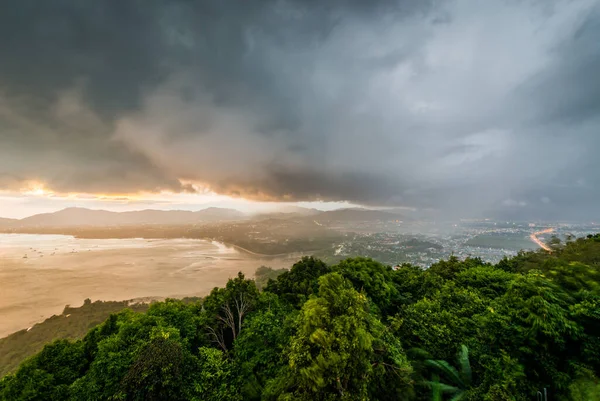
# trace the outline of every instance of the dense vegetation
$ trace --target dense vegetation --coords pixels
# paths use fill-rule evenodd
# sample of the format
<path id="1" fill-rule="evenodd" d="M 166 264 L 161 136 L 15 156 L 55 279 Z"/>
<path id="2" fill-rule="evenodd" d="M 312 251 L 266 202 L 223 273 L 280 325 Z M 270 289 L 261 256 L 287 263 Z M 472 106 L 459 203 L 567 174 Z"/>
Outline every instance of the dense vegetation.
<path id="1" fill-rule="evenodd" d="M 57 339 L 79 339 L 84 337 L 90 329 L 105 321 L 111 314 L 119 312 L 127 308 L 139 312 L 147 311 L 149 305 L 144 303 L 135 303 L 128 301 L 98 301 L 92 302 L 88 298 L 81 307 L 66 306 L 61 315 L 55 315 L 27 329 L 22 330 L 0 339 L 0 377 L 14 370 L 27 358 L 42 350 L 45 345 Z"/>
<path id="2" fill-rule="evenodd" d="M 473 258 L 461 261 L 453 257 L 423 270 L 407 264 L 396 270 L 367 258 L 352 258 L 331 266 L 315 258 L 304 258 L 287 271 L 270 280 L 262 291 L 241 274 L 197 303 L 169 300 L 151 305 L 146 314 L 127 311 L 115 314 L 78 341 L 59 340 L 49 345 L 0 382 L 0 398 L 7 400 L 276 400 L 535 400 L 537 392 L 546 390 L 550 400 L 600 400 L 600 234 L 561 245 L 554 243 L 554 252 L 528 252 L 492 265 Z"/>

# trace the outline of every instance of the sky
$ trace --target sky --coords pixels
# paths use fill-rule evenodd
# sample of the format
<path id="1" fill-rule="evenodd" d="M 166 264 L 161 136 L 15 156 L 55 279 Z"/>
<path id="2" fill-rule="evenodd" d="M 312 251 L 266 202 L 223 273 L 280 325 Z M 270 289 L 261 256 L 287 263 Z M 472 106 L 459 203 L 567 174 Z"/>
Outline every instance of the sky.
<path id="1" fill-rule="evenodd" d="M 447 0 L 331 0 L 259 0 L 255 1 L 201 0 L 16 1 L 0 1 L 0 217 L 19 217 L 74 206 L 119 210 L 152 208 L 196 210 L 210 205 L 255 210 L 294 204 L 325 209 L 350 206 L 397 207 L 437 211 L 454 217 L 501 217 L 561 219 L 592 219 L 600 217 L 600 17 L 600 0 Z"/>

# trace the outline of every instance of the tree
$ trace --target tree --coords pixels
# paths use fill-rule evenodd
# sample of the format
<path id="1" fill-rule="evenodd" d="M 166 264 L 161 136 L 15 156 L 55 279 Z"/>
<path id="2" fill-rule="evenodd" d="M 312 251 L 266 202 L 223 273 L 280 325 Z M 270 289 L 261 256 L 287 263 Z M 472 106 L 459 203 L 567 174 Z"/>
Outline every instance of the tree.
<path id="1" fill-rule="evenodd" d="M 430 266 L 428 270 L 429 272 L 437 274 L 446 279 L 450 279 L 454 278 L 457 274 L 461 272 L 474 267 L 489 266 L 489 264 L 485 263 L 479 258 L 467 258 L 463 261 L 462 261 L 453 255 L 446 261 L 442 260 Z"/>
<path id="2" fill-rule="evenodd" d="M 600 381 L 594 375 L 590 375 L 587 377 L 581 377 L 576 380 L 569 386 L 569 390 L 570 396 L 573 401 L 600 401 Z"/>
<path id="3" fill-rule="evenodd" d="M 524 275 L 518 275 L 510 284 L 507 292 L 493 301 L 486 312 L 479 315 L 476 320 L 479 330 L 475 342 L 489 354 L 497 355 L 503 350 L 522 364 L 527 375 L 527 387 L 526 394 L 533 397 L 539 388 L 552 387 L 555 394 L 565 392 L 571 379 L 567 373 L 571 367 L 565 361 L 573 359 L 574 354 L 578 353 L 581 346 L 573 342 L 582 335 L 582 328 L 572 316 L 571 307 L 575 299 L 538 272 L 532 271 Z"/>
<path id="4" fill-rule="evenodd" d="M 163 394 L 163 387 L 175 395 L 168 383 L 180 374 L 185 385 L 188 381 L 186 375 L 190 373 L 182 368 L 180 363 L 164 365 L 165 372 L 159 371 L 161 366 L 171 360 L 175 361 L 180 359 L 179 354 L 185 360 L 190 353 L 187 341 L 181 338 L 179 330 L 166 324 L 162 317 L 143 314 L 125 313 L 119 315 L 116 325 L 116 332 L 103 337 L 98 337 L 92 360 L 86 372 L 70 386 L 71 400 L 102 400 L 117 397 L 125 398 L 130 391 L 138 398 L 150 394 Z M 158 365 L 154 364 L 153 359 L 161 361 Z M 163 344 L 166 354 L 162 354 Z"/>
<path id="5" fill-rule="evenodd" d="M 201 323 L 199 318 L 202 308 L 199 302 L 186 303 L 180 300 L 171 299 L 167 299 L 163 302 L 153 303 L 147 311 L 148 316 L 156 317 L 161 323 L 164 326 L 177 329 L 181 337 L 187 341 L 195 348 L 200 346 L 202 342 L 199 338 L 198 328 Z"/>
<path id="6" fill-rule="evenodd" d="M 288 390 L 294 399 L 319 400 L 337 399 L 348 400 L 366 400 L 371 392 L 382 393 L 380 399 L 387 399 L 384 392 L 393 392 L 396 399 L 408 386 L 408 378 L 410 367 L 405 356 L 397 342 L 391 342 L 386 336 L 386 328 L 370 313 L 366 296 L 358 292 L 337 272 L 320 277 L 318 296 L 307 301 L 303 307 L 297 322 L 297 334 L 291 340 L 288 356 L 291 382 Z M 379 385 L 385 375 L 388 388 L 372 387 Z"/>
<path id="7" fill-rule="evenodd" d="M 224 352 L 213 348 L 201 347 L 198 351 L 198 364 L 196 370 L 197 373 L 193 379 L 195 396 L 192 400 L 215 401 L 241 401 L 242 399 L 240 392 L 238 375 L 232 363 L 226 356 Z"/>
<path id="8" fill-rule="evenodd" d="M 248 318 L 245 328 L 234 344 L 233 356 L 237 363 L 241 377 L 243 399 L 248 400 L 260 400 L 265 392 L 265 388 L 271 380 L 275 379 L 285 365 L 283 355 L 293 333 L 295 320 L 298 312 L 286 303 L 281 302 L 275 294 L 263 292 L 258 300 L 257 311 Z"/>
<path id="9" fill-rule="evenodd" d="M 458 345 L 466 338 L 472 337 L 476 334 L 477 326 L 475 319 L 479 314 L 486 311 L 488 304 L 492 301 L 482 296 L 476 289 L 461 287 L 453 281 L 447 281 L 440 290 L 434 291 L 413 304 L 405 306 L 394 320 L 393 326 L 395 334 L 402 339 L 404 345 L 408 348 L 421 348 L 441 359 L 451 358 L 455 355 Z"/>
<path id="10" fill-rule="evenodd" d="M 394 285 L 392 278 L 394 273 L 391 267 L 368 258 L 357 257 L 344 260 L 332 267 L 332 270 L 341 274 L 351 283 L 357 291 L 364 291 L 377 307 L 383 316 L 387 316 L 396 313 L 400 305 L 402 299 L 398 290 Z"/>
<path id="11" fill-rule="evenodd" d="M 313 257 L 303 257 L 301 260 L 293 265 L 289 272 L 285 272 L 278 276 L 276 280 L 269 280 L 265 290 L 276 294 L 282 299 L 298 308 L 300 308 L 310 295 L 318 293 L 318 278 L 321 276 L 331 272 L 331 268 L 322 261 Z"/>
<path id="12" fill-rule="evenodd" d="M 225 288 L 215 288 L 205 300 L 203 306 L 208 317 L 208 321 L 205 327 L 211 340 L 220 347 L 223 351 L 227 352 L 240 334 L 243 326 L 244 320 L 247 315 L 254 307 L 257 301 L 259 292 L 253 280 L 246 280 L 241 271 L 235 279 L 230 279 Z"/>
<path id="13" fill-rule="evenodd" d="M 182 373 L 184 360 L 184 356 L 181 344 L 176 340 L 170 339 L 167 332 L 153 340 L 143 348 L 121 382 L 121 392 L 125 399 L 133 401 L 142 400 L 186 400 L 183 392 Z"/>
<path id="14" fill-rule="evenodd" d="M 14 376 L 7 376 L 0 387 L 0 400 L 63 400 L 69 397 L 69 386 L 82 374 L 85 364 L 83 356 L 83 348 L 81 342 L 72 343 L 66 340 L 60 340 L 45 346 L 41 352 L 25 362 Z"/>

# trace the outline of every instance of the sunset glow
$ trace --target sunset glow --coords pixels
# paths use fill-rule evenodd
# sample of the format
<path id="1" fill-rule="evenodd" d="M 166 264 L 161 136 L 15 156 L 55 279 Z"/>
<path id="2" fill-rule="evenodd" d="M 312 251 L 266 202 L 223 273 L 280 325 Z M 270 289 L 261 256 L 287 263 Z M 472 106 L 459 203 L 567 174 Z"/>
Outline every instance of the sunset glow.
<path id="1" fill-rule="evenodd" d="M 51 190 L 41 183 L 37 182 L 29 182 L 21 190 L 17 191 L 0 190 L 0 217 L 11 218 L 23 218 L 34 214 L 51 212 L 70 207 L 79 207 L 117 211 L 129 211 L 146 209 L 167 210 L 199 210 L 209 207 L 218 207 L 233 208 L 248 213 L 259 213 L 276 211 L 295 206 L 325 210 L 360 206 L 349 202 L 295 202 L 273 201 L 258 201 L 218 194 L 208 190 L 204 190 L 198 193 L 179 193 L 164 191 L 157 193 L 146 192 L 130 193 L 100 193 L 96 194 L 71 192 L 67 193 L 62 193 Z"/>

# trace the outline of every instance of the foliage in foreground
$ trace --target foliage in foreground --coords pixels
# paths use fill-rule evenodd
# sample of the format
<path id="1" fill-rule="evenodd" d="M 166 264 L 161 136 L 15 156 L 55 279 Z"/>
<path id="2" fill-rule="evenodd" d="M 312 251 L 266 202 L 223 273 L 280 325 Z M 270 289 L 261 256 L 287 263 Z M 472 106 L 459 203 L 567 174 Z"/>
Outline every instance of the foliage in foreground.
<path id="1" fill-rule="evenodd" d="M 89 330 L 106 320 L 111 314 L 119 312 L 127 308 L 140 312 L 146 311 L 149 305 L 142 303 L 131 303 L 127 301 L 99 301 L 91 302 L 88 298 L 81 307 L 74 307 L 66 306 L 61 314 L 53 316 L 27 330 L 22 330 L 0 339 L 0 377 L 13 371 L 27 358 L 41 351 L 45 345 L 55 340 L 62 339 L 73 340 L 83 338 Z"/>
<path id="2" fill-rule="evenodd" d="M 200 301 L 189 303 L 173 300 L 153 304 L 145 314 L 126 311 L 113 315 L 78 341 L 60 340 L 49 345 L 0 381 L 0 399 L 7 400 L 459 400 L 531 400 L 545 388 L 553 400 L 598 400 L 600 392 L 600 235 L 557 246 L 552 254 L 541 252 L 522 253 L 493 266 L 476 259 L 441 261 L 425 271 L 407 264 L 396 270 L 366 258 L 347 259 L 332 267 L 315 258 L 304 258 L 287 271 L 268 281 L 263 291 L 241 274 Z"/>

